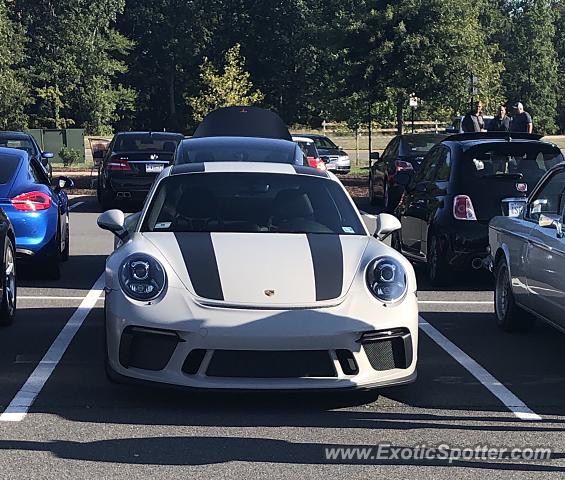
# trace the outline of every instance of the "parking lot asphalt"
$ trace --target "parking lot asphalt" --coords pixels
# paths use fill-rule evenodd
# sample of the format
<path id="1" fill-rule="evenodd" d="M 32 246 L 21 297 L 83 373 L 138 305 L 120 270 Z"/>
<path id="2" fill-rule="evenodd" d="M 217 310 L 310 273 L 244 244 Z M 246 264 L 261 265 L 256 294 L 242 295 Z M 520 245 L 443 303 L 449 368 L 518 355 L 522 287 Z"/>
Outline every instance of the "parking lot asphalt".
<path id="1" fill-rule="evenodd" d="M 418 379 L 414 384 L 368 393 L 278 394 L 213 394 L 111 384 L 105 377 L 103 362 L 103 302 L 96 292 L 89 296 L 90 306 L 83 301 L 103 271 L 105 258 L 112 248 L 112 237 L 95 226 L 99 209 L 93 197 L 73 198 L 74 209 L 71 215 L 71 257 L 59 282 L 45 281 L 31 268 L 19 271 L 18 310 L 16 323 L 0 330 L 0 412 L 18 411 L 13 399 L 30 404 L 29 412 L 0 416 L 0 478 L 144 478 L 379 478 L 547 478 L 565 477 L 565 405 L 564 334 L 540 324 L 530 333 L 509 335 L 498 330 L 493 319 L 492 282 L 487 274 L 468 277 L 441 291 L 432 290 L 418 268 L 420 306 L 423 330 L 420 337 Z M 468 460 L 384 459 L 327 460 L 324 448 L 334 447 L 375 446 L 379 443 L 399 447 L 446 445 L 451 449 L 485 446 L 506 448 L 545 447 L 553 449 L 552 460 Z"/>

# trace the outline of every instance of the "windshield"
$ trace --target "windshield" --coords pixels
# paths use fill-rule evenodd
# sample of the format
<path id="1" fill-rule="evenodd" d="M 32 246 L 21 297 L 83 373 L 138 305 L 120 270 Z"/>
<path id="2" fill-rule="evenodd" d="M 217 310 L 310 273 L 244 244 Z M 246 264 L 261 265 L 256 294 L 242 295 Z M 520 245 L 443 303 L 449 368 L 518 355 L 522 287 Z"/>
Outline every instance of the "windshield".
<path id="1" fill-rule="evenodd" d="M 338 148 L 336 144 L 332 142 L 329 138 L 325 137 L 315 137 L 313 139 L 315 143 L 316 147 L 324 149 L 334 149 Z"/>
<path id="2" fill-rule="evenodd" d="M 328 179 L 304 175 L 253 173 L 194 173 L 172 176 L 162 180 L 148 208 L 141 231 L 183 232 L 312 233 L 362 235 L 366 233 L 353 206 L 339 184 Z"/>
<path id="3" fill-rule="evenodd" d="M 158 152 L 174 154 L 174 153 L 179 142 L 183 137 L 170 135 L 166 136 L 161 135 L 139 134 L 128 134 L 126 135 L 119 135 L 116 139 L 113 149 L 114 152 Z"/>
<path id="4" fill-rule="evenodd" d="M 551 145 L 541 143 L 517 143 L 504 143 L 481 145 L 472 148 L 465 154 L 468 160 L 465 164 L 472 176 L 480 178 L 505 178 L 522 179 L 528 183 L 535 184 L 551 167 L 564 160 L 563 156 L 558 148 Z"/>
<path id="5" fill-rule="evenodd" d="M 0 184 L 5 184 L 9 183 L 12 179 L 15 173 L 20 162 L 20 159 L 14 155 L 10 155 L 2 154 L 0 158 Z"/>
<path id="6" fill-rule="evenodd" d="M 401 155 L 408 156 L 423 156 L 440 141 L 446 137 L 444 136 L 437 135 L 435 136 L 416 136 L 405 138 L 402 143 L 401 151 Z"/>
<path id="7" fill-rule="evenodd" d="M 294 142 L 282 140 L 270 140 L 242 137 L 212 137 L 208 138 L 184 140 L 175 160 L 175 164 L 215 162 L 255 162 L 280 163 L 304 165 L 304 159 L 301 151 Z"/>
<path id="8" fill-rule="evenodd" d="M 36 155 L 35 149 L 33 143 L 29 139 L 25 139 L 21 138 L 16 139 L 3 136 L 0 136 L 0 147 L 13 148 L 25 151 L 31 156 Z"/>

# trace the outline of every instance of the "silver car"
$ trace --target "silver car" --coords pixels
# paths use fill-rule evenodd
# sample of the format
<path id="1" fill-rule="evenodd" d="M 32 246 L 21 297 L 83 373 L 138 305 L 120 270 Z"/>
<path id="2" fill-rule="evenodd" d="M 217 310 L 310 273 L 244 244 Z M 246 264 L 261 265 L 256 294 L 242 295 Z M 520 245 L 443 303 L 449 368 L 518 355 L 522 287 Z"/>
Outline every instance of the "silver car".
<path id="1" fill-rule="evenodd" d="M 565 331 L 565 161 L 548 171 L 540 181 L 530 196 L 526 207 L 518 217 L 495 217 L 489 224 L 489 241 L 491 250 L 492 266 L 495 276 L 495 309 L 498 325 L 508 331 L 523 329 L 531 326 L 537 317 Z"/>

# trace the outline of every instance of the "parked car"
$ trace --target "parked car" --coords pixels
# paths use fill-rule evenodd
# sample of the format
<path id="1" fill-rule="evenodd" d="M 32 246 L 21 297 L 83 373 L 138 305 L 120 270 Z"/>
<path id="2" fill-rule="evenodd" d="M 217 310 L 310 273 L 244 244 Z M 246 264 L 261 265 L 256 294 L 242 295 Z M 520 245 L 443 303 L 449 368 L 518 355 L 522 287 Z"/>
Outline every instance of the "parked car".
<path id="1" fill-rule="evenodd" d="M 98 219 L 99 226 L 126 240 L 107 258 L 105 288 L 108 293 L 105 300 L 106 367 L 109 378 L 119 382 L 142 381 L 187 387 L 213 389 L 292 390 L 374 388 L 411 382 L 416 378 L 418 331 L 418 311 L 415 274 L 410 262 L 380 241 L 400 226 L 396 218 L 382 213 L 374 230 L 368 230 L 347 191 L 335 176 L 314 168 L 277 163 L 236 162 L 186 163 L 164 169 L 152 188 L 140 217 L 126 231 L 123 211 L 107 210 Z"/>
<path id="2" fill-rule="evenodd" d="M 514 217 L 498 216 L 492 219 L 489 226 L 489 241 L 491 256 L 490 266 L 495 276 L 495 291 L 494 300 L 497 323 L 502 329 L 510 331 L 529 328 L 537 317 L 565 331 L 565 162 L 554 167 L 546 174 L 530 196 L 521 215 Z"/>
<path id="3" fill-rule="evenodd" d="M 2 254 L 0 261 L 0 269 L 2 281 L 1 286 L 0 313 L 0 326 L 6 326 L 12 323 L 16 315 L 17 299 L 17 286 L 15 242 L 15 234 L 14 229 L 10 220 L 2 208 L 0 208 L 0 246 Z M 1 164 L 0 166 L 0 181 L 4 179 Z"/>
<path id="4" fill-rule="evenodd" d="M 445 133 L 452 134 L 465 133 L 462 128 L 462 124 L 464 116 L 459 116 L 454 118 L 451 124 L 446 127 Z M 495 117 L 491 115 L 483 115 L 483 119 L 486 129 L 488 129 L 490 123 Z"/>
<path id="5" fill-rule="evenodd" d="M 430 280 L 435 286 L 447 282 L 455 269 L 481 269 L 488 254 L 488 223 L 496 215 L 518 216 L 525 203 L 527 195 L 550 168 L 564 159 L 560 149 L 552 143 L 541 141 L 539 135 L 512 133 L 512 137 L 504 132 L 460 134 L 448 137 L 436 146 L 426 155 L 419 172 L 411 179 L 403 172 L 397 176 L 397 183 L 407 184 L 405 193 L 395 212 L 402 224 L 402 232 L 397 232 L 392 239 L 393 245 L 413 261 L 427 263 Z"/>
<path id="6" fill-rule="evenodd" d="M 50 161 L 55 155 L 51 152 L 42 151 L 42 150 L 34 137 L 30 133 L 15 131 L 0 131 L 0 147 L 10 148 L 14 148 L 26 151 L 31 157 L 38 161 L 45 170 L 50 180 L 52 177 L 52 166 Z"/>
<path id="7" fill-rule="evenodd" d="M 15 234 L 15 249 L 17 258 L 22 261 L 33 261 L 38 271 L 56 280 L 60 277 L 60 263 L 68 259 L 70 246 L 70 229 L 68 199 L 65 189 L 74 187 L 73 181 L 67 177 L 58 177 L 55 181 L 55 186 L 52 186 L 44 169 L 35 157 L 30 157 L 26 151 L 8 148 L 0 148 L 0 206 L 11 221 Z"/>
<path id="8" fill-rule="evenodd" d="M 117 201 L 128 200 L 143 201 L 149 190 L 154 180 L 163 169 L 172 163 L 177 144 L 184 138 L 183 134 L 168 132 L 122 132 L 115 135 L 106 151 L 98 150 L 93 152 L 94 159 L 99 161 L 97 188 L 97 199 L 104 209 L 112 208 Z"/>
<path id="9" fill-rule="evenodd" d="M 371 163 L 369 171 L 369 200 L 372 205 L 382 202 L 385 211 L 390 212 L 394 211 L 405 188 L 396 182 L 396 175 L 403 171 L 413 173 L 418 171 L 426 153 L 441 140 L 445 139 L 447 135 L 431 134 L 405 134 L 394 137 L 387 145 L 382 155 L 376 156 L 376 161 Z"/>
<path id="10" fill-rule="evenodd" d="M 307 159 L 309 166 L 322 170 L 326 170 L 326 164 L 321 158 L 315 144 L 314 140 L 305 137 L 293 136 L 293 141 L 299 145 Z"/>
<path id="11" fill-rule="evenodd" d="M 315 144 L 320 156 L 326 164 L 327 170 L 337 173 L 343 173 L 345 174 L 350 172 L 351 164 L 349 155 L 338 146 L 329 138 L 327 136 L 315 134 L 298 134 L 295 136 L 305 137 L 314 140 Z"/>

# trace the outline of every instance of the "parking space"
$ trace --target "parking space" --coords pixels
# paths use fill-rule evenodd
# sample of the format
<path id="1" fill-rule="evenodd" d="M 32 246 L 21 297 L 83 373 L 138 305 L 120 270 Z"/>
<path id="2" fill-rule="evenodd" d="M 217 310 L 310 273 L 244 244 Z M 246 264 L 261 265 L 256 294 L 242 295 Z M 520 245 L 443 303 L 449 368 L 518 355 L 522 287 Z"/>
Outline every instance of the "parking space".
<path id="1" fill-rule="evenodd" d="M 469 278 L 448 290 L 432 291 L 419 271 L 421 317 L 543 419 L 533 422 L 519 418 L 484 386 L 485 378 L 477 378 L 438 343 L 423 332 L 420 337 L 418 380 L 415 384 L 385 389 L 377 393 L 315 394 L 214 394 L 110 384 L 104 373 L 103 302 L 95 301 L 84 313 L 83 323 L 32 405 L 29 413 L 18 422 L 0 422 L 0 469 L 6 473 L 24 455 L 27 463 L 19 473 L 48 471 L 47 477 L 76 478 L 85 474 L 94 478 L 250 478 L 268 470 L 273 477 L 375 478 L 381 474 L 391 478 L 473 478 L 486 475 L 496 478 L 531 478 L 533 473 L 562 476 L 564 471 L 565 378 L 562 347 L 565 336 L 543 325 L 528 334 L 508 335 L 497 330 L 492 313 L 492 292 L 485 278 Z M 59 282 L 45 281 L 29 270 L 20 279 L 17 323 L 0 331 L 0 374 L 4 380 L 0 395 L 2 412 L 13 400 L 102 273 L 105 256 L 111 251 L 112 237 L 96 227 L 97 207 L 95 199 L 84 197 L 72 213 L 71 257 Z M 383 442 L 398 446 L 445 444 L 455 447 L 482 445 L 505 446 L 547 446 L 554 451 L 553 460 L 541 462 L 456 461 L 453 466 L 424 460 L 402 461 L 333 461 L 342 465 L 328 465 L 323 452 L 325 447 L 374 445 Z"/>

